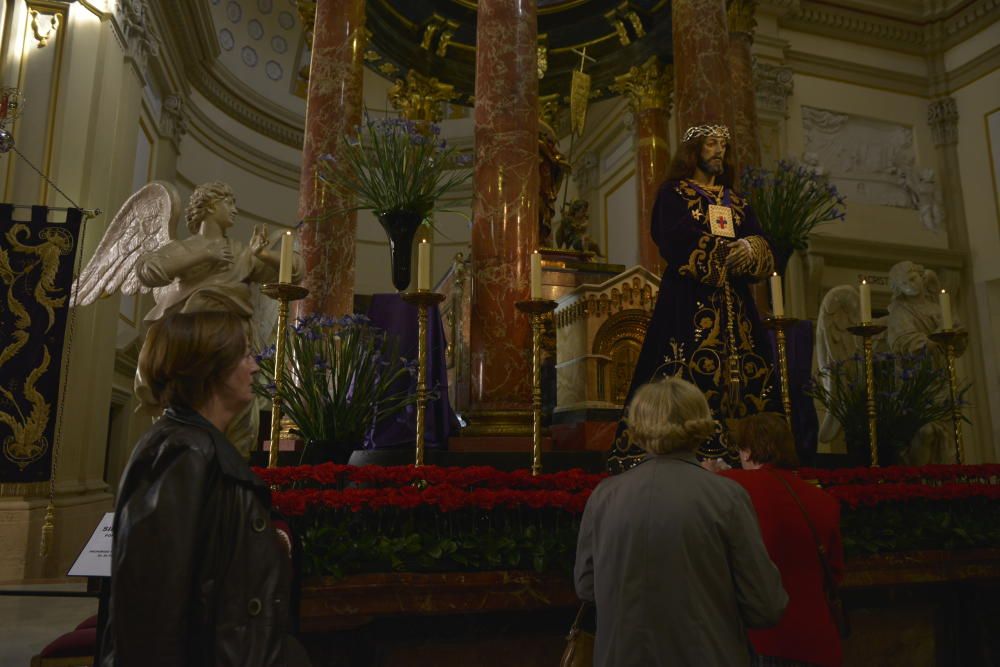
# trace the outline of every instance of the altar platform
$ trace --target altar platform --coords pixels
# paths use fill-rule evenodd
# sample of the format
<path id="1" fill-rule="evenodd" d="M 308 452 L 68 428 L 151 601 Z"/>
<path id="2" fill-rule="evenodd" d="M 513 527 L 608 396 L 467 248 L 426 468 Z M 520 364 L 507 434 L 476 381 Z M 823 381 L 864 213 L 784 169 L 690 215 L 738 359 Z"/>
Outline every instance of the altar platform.
<path id="1" fill-rule="evenodd" d="M 300 603 L 300 633 L 317 667 L 426 667 L 446 665 L 488 667 L 549 667 L 557 665 L 578 604 L 569 575 L 506 571 L 463 573 L 392 573 L 355 575 L 338 580 L 322 577 L 305 580 Z M 905 665 L 995 665 L 1000 654 L 1000 549 L 901 553 L 848 560 L 842 593 L 852 624 L 852 635 L 844 644 L 845 665 L 871 667 Z"/>

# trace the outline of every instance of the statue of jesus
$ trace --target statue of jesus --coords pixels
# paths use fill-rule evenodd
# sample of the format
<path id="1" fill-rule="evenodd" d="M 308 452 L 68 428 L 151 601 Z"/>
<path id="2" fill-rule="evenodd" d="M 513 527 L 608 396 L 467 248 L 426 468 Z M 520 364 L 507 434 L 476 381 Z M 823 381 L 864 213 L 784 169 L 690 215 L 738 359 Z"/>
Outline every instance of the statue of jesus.
<path id="1" fill-rule="evenodd" d="M 665 375 L 679 376 L 701 388 L 720 427 L 714 436 L 697 448 L 701 459 L 717 459 L 727 454 L 725 420 L 778 409 L 769 342 L 750 292 L 750 284 L 772 275 L 775 264 L 774 254 L 746 198 L 734 191 L 729 129 L 724 126 L 705 124 L 688 128 L 654 204 L 650 231 L 665 263 L 658 298 L 633 375 L 628 400 L 639 386 Z M 624 419 L 619 425 L 608 463 L 613 473 L 628 469 L 642 460 L 643 454 L 632 442 Z"/>

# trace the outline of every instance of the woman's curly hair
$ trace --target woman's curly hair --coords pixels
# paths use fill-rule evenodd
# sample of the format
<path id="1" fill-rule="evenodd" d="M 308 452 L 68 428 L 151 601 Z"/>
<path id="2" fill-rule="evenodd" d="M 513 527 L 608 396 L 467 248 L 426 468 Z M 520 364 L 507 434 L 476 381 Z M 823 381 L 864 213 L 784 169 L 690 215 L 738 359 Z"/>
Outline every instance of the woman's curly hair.
<path id="1" fill-rule="evenodd" d="M 632 441 L 642 449 L 652 454 L 665 454 L 679 450 L 693 450 L 710 438 L 716 432 L 717 424 L 712 417 L 705 397 L 695 385 L 676 377 L 666 377 L 642 386 L 638 389 L 630 402 L 625 420 L 629 428 Z"/>

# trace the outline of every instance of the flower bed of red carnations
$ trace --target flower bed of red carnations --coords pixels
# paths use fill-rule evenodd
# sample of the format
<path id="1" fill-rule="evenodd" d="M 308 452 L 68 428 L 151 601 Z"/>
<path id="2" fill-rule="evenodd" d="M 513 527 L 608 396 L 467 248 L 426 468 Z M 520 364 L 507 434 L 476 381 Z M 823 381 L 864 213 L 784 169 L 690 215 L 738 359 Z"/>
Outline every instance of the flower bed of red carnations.
<path id="1" fill-rule="evenodd" d="M 576 470 L 531 476 L 529 470 L 506 472 L 487 467 L 395 467 L 322 465 L 255 470 L 274 489 L 273 504 L 290 520 L 303 541 L 304 574 L 337 576 L 365 572 L 410 571 L 466 571 L 512 569 L 572 571 L 579 519 L 591 490 L 605 477 Z M 842 534 L 848 556 L 897 551 L 1000 547 L 1000 465 L 863 468 L 834 470 L 802 469 L 803 479 L 817 479 L 842 505 Z"/>
<path id="2" fill-rule="evenodd" d="M 966 465 L 891 466 L 882 468 L 818 469 L 800 469 L 802 479 L 814 479 L 841 503 L 841 529 L 846 553 L 849 557 L 888 552 L 974 548 L 1000 548 L 1000 464 Z"/>

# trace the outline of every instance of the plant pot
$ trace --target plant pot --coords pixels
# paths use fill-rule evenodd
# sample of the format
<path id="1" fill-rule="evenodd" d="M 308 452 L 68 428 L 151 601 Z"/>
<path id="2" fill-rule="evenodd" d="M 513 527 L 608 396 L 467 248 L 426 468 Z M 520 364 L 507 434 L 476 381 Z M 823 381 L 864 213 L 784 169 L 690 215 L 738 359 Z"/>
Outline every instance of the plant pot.
<path id="1" fill-rule="evenodd" d="M 423 220 L 422 216 L 411 211 L 399 210 L 385 213 L 377 216 L 389 239 L 392 280 L 394 287 L 399 291 L 404 291 L 410 286 L 412 269 L 412 246 L 414 237 Z"/>
<path id="2" fill-rule="evenodd" d="M 308 440 L 301 453 L 300 465 L 313 465 L 330 462 L 337 464 L 347 464 L 358 443 L 340 443 L 330 440 Z"/>

